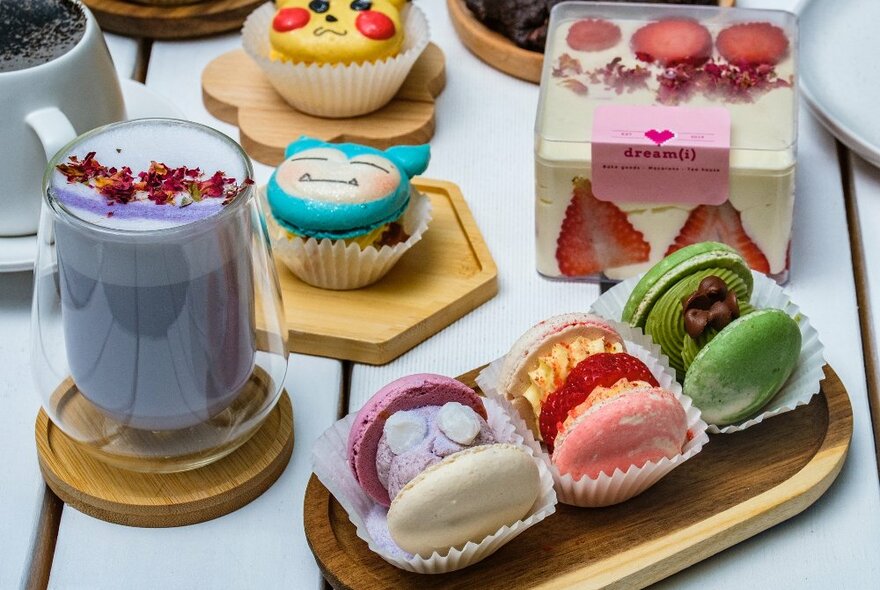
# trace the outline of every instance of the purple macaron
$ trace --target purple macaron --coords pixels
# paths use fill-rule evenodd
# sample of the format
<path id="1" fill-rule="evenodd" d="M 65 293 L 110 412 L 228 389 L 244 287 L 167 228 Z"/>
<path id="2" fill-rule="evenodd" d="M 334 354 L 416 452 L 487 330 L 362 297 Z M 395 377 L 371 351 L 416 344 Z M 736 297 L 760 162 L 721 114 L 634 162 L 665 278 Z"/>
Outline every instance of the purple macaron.
<path id="1" fill-rule="evenodd" d="M 390 506 L 391 500 L 387 490 L 380 480 L 376 464 L 376 460 L 379 443 L 382 437 L 386 420 L 395 412 L 418 409 L 428 406 L 442 406 L 449 402 L 457 402 L 471 408 L 485 420 L 487 415 L 482 401 L 471 388 L 452 378 L 434 374 L 415 374 L 398 379 L 388 384 L 371 397 L 357 415 L 348 438 L 348 460 L 355 478 L 370 497 L 383 506 Z"/>

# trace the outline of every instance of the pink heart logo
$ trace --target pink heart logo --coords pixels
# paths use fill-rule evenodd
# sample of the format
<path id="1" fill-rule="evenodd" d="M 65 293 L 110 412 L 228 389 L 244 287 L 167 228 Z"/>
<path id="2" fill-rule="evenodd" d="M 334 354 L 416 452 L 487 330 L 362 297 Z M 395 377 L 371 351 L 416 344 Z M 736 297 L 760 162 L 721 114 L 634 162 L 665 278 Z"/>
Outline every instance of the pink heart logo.
<path id="1" fill-rule="evenodd" d="M 665 143 L 671 139 L 675 137 L 675 133 L 665 128 L 662 132 L 655 129 L 650 129 L 644 133 L 644 136 L 659 146 Z"/>

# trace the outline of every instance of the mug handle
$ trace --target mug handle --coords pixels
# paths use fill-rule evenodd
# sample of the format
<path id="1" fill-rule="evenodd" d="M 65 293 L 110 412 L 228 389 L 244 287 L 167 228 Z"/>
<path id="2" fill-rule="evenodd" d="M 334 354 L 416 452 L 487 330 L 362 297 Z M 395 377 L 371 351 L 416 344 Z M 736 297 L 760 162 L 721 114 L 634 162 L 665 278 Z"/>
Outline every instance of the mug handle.
<path id="1" fill-rule="evenodd" d="M 77 134 L 67 117 L 57 107 L 48 107 L 31 112 L 26 116 L 25 120 L 41 141 L 48 163 L 62 147 L 76 138 Z"/>
<path id="2" fill-rule="evenodd" d="M 26 116 L 25 121 L 37 135 L 43 147 L 48 164 L 62 147 L 75 139 L 78 135 L 67 117 L 57 107 L 49 107 L 34 111 Z M 54 240 L 54 228 L 51 215 L 49 215 L 44 201 L 42 205 L 37 236 L 46 243 L 51 245 Z"/>

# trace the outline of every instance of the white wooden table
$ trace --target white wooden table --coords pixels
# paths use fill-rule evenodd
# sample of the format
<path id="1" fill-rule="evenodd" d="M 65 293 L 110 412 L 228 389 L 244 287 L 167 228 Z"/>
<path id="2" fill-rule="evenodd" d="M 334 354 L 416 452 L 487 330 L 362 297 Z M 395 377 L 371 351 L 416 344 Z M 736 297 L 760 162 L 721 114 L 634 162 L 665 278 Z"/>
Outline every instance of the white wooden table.
<path id="1" fill-rule="evenodd" d="M 438 103 L 437 132 L 431 143 L 433 159 L 426 175 L 459 183 L 499 267 L 499 296 L 387 366 L 373 367 L 293 354 L 286 384 L 294 402 L 296 446 L 288 469 L 267 493 L 237 512 L 207 523 L 172 529 L 138 529 L 109 524 L 60 505 L 43 485 L 37 465 L 32 426 L 40 403 L 32 385 L 29 358 L 31 273 L 0 274 L 0 446 L 4 473 L 0 479 L 0 587 L 109 588 L 322 588 L 323 582 L 306 543 L 302 527 L 302 499 L 310 472 L 309 451 L 312 441 L 339 416 L 357 409 L 381 385 L 404 374 L 426 371 L 457 375 L 500 355 L 522 331 L 537 320 L 564 311 L 585 310 L 599 294 L 595 285 L 543 281 L 533 269 L 532 125 L 539 89 L 490 69 L 470 54 L 455 37 L 442 0 L 416 0 L 428 15 L 434 41 L 446 52 L 449 82 Z M 808 112 L 801 109 L 797 200 L 790 291 L 818 328 L 827 348 L 827 359 L 841 377 L 853 404 L 855 429 L 849 458 L 834 486 L 808 511 L 658 584 L 657 588 L 736 589 L 756 585 L 772 588 L 876 588 L 880 577 L 880 493 L 866 373 L 873 379 L 870 393 L 876 401 L 877 348 L 871 335 L 880 333 L 880 235 L 872 221 L 880 218 L 880 172 L 839 147 Z M 199 79 L 202 68 L 217 55 L 241 45 L 237 34 L 203 40 L 153 43 L 107 35 L 120 77 L 142 77 L 150 89 L 176 103 L 188 117 L 236 136 L 238 130 L 211 117 L 202 105 Z M 794 0 L 739 0 L 741 6 L 793 8 Z M 270 168 L 257 164 L 257 181 L 267 180 Z M 847 221 L 847 203 L 853 225 L 853 247 Z M 845 196 L 845 179 L 853 180 Z"/>

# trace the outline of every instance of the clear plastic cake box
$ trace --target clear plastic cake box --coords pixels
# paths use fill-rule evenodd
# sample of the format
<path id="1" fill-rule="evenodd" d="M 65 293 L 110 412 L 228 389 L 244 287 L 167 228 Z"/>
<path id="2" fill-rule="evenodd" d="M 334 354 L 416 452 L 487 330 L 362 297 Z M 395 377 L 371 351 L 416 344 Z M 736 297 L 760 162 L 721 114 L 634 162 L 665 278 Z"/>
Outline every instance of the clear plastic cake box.
<path id="1" fill-rule="evenodd" d="M 550 278 L 622 280 L 643 271 L 673 250 L 698 241 L 723 241 L 739 249 L 751 266 L 782 282 L 787 280 L 794 200 L 797 126 L 797 24 L 795 15 L 781 11 L 672 6 L 566 2 L 556 5 L 551 14 L 535 133 L 536 195 L 536 259 L 538 272 Z M 707 30 L 712 43 L 685 61 L 650 62 L 642 49 L 662 46 L 665 32 L 693 31 L 691 25 L 676 24 L 650 28 L 634 38 L 636 31 L 653 22 L 693 21 Z M 597 32 L 607 48 L 585 51 L 583 31 Z M 621 33 L 615 43 L 612 26 L 576 23 L 599 19 L 613 23 Z M 776 64 L 749 62 L 765 55 Z M 788 46 L 781 52 L 780 29 Z M 723 30 L 741 25 L 721 38 Z M 688 35 L 700 41 L 705 34 Z M 596 48 L 588 34 L 585 42 Z"/>

